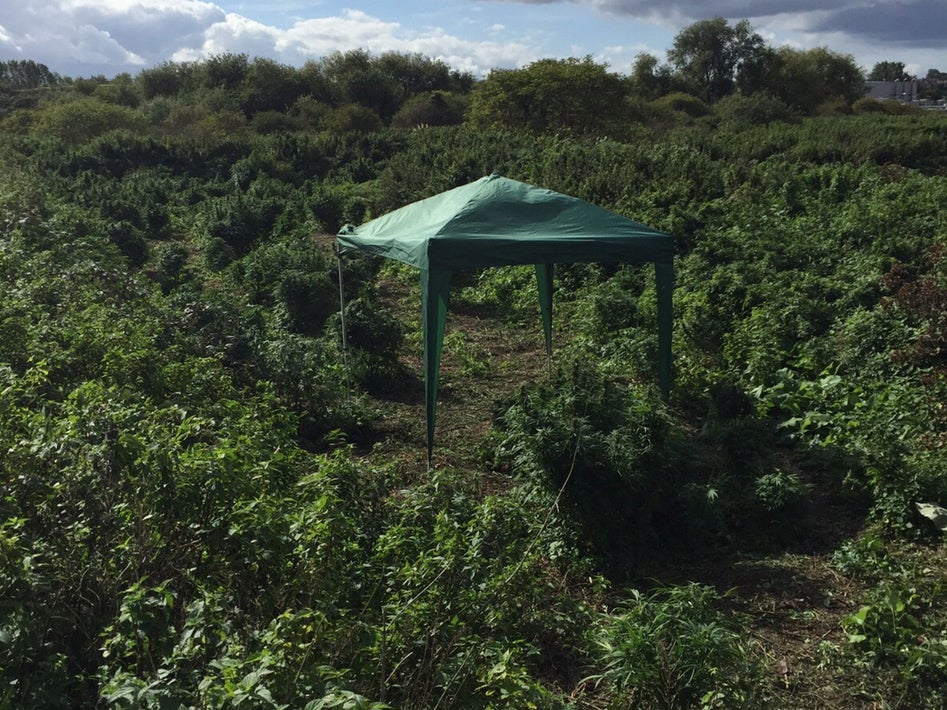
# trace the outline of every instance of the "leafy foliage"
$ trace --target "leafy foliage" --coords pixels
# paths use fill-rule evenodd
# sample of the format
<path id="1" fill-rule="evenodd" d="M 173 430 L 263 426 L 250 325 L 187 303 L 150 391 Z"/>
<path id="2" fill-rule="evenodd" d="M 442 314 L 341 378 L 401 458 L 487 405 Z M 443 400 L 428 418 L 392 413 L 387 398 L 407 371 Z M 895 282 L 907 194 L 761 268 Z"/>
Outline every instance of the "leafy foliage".
<path id="1" fill-rule="evenodd" d="M 38 109 L 33 120 L 32 129 L 35 135 L 51 135 L 59 138 L 68 145 L 80 144 L 112 130 L 123 129 L 133 131 L 142 130 L 144 123 L 142 117 L 131 109 L 91 99 L 80 98 L 72 101 L 52 105 Z"/>
<path id="2" fill-rule="evenodd" d="M 602 673 L 594 677 L 595 681 L 612 689 L 623 707 L 668 708 L 758 707 L 762 699 L 757 692 L 761 667 L 729 618 L 716 608 L 719 598 L 713 589 L 692 584 L 676 588 L 654 591 L 647 595 L 636 592 L 626 610 L 619 611 L 607 619 L 596 636 L 604 668 Z"/>
<path id="3" fill-rule="evenodd" d="M 621 132 L 626 118 L 622 113 L 625 89 L 619 76 L 606 71 L 605 67 L 587 59 L 540 60 L 523 69 L 509 70 L 494 70 L 473 92 L 468 119 L 476 126 L 484 128 L 513 128 L 539 133 L 561 132 L 579 136 L 606 136 Z"/>
<path id="4" fill-rule="evenodd" d="M 752 31 L 748 21 L 742 20 L 731 28 L 722 16 L 693 23 L 675 36 L 672 48 L 668 52 L 668 59 L 680 73 L 684 81 L 695 89 L 695 93 L 711 103 L 721 99 L 733 92 L 738 70 L 743 70 L 744 65 L 752 65 L 761 51 L 763 44 L 762 37 Z"/>
<path id="5" fill-rule="evenodd" d="M 715 550 L 747 555 L 809 544 L 808 527 L 826 504 L 874 527 L 852 543 L 837 529 L 825 541 L 841 574 L 874 586 L 843 612 L 846 642 L 826 665 L 866 677 L 861 697 L 937 708 L 944 680 L 943 593 L 936 570 L 908 569 L 893 545 L 909 539 L 929 563 L 940 554 L 943 534 L 918 512 L 917 502 L 945 505 L 945 261 L 947 138 L 940 114 L 896 111 L 856 99 L 860 74 L 845 54 L 765 48 L 746 23 L 733 28 L 717 20 L 694 27 L 684 39 L 725 40 L 723 64 L 707 65 L 694 42 L 665 68 L 643 55 L 628 79 L 590 60 L 545 60 L 477 82 L 423 56 L 350 52 L 292 67 L 239 54 L 161 65 L 130 76 L 61 81 L 36 64 L 1 63 L 0 164 L 0 707 L 604 707 L 737 707 L 799 700 L 762 677 L 748 624 L 711 588 L 693 585 L 627 596 L 647 565 Z M 551 377 L 504 395 L 478 469 L 415 470 L 401 433 L 379 426 L 376 409 L 417 385 L 403 355 L 415 343 L 374 262 L 345 257 L 348 352 L 342 355 L 335 260 L 318 236 L 493 172 L 567 192 L 671 233 L 676 241 L 675 389 L 667 403 L 653 393 L 656 296 L 650 269 L 582 265 L 557 268 L 557 357 Z M 458 306 L 518 323 L 536 315 L 534 274 L 528 269 L 492 269 L 458 279 Z M 465 377 L 489 378 L 501 366 L 475 338 L 452 334 L 446 345 Z"/>

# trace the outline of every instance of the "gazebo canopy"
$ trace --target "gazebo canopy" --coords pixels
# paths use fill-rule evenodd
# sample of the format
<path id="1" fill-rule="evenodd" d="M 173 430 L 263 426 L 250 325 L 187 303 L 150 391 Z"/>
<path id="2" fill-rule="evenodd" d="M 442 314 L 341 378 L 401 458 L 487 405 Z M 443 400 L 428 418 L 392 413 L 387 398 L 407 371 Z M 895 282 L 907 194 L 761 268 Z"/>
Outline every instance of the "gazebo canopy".
<path id="1" fill-rule="evenodd" d="M 659 365 L 661 391 L 667 397 L 670 385 L 673 272 L 673 241 L 671 236 L 574 197 L 513 180 L 495 174 L 405 206 L 359 226 L 345 225 L 336 237 L 340 254 L 357 249 L 397 260 L 420 269 L 424 352 L 428 460 L 433 449 L 439 367 L 452 272 L 463 269 L 524 264 L 535 264 L 547 352 L 551 351 L 552 295 L 553 268 L 555 263 L 616 262 L 655 263 L 658 298 Z"/>

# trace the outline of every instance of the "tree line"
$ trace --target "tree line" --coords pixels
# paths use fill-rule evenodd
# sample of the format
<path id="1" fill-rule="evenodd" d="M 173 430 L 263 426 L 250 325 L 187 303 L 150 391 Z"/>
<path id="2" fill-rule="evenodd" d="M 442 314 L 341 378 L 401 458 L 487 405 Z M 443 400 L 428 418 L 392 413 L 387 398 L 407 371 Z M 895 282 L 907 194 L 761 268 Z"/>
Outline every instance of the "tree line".
<path id="1" fill-rule="evenodd" d="M 784 120 L 823 113 L 850 113 L 863 99 L 865 80 L 907 79 L 904 62 L 880 61 L 867 75 L 851 56 L 820 47 L 807 50 L 769 46 L 745 19 L 733 24 L 718 17 L 693 23 L 678 32 L 663 64 L 654 54 L 640 53 L 626 75 L 588 58 L 542 59 L 518 69 L 494 69 L 482 80 L 450 68 L 445 62 L 418 54 L 389 52 L 376 56 L 362 49 L 336 53 L 293 67 L 268 58 L 227 53 L 192 62 L 166 62 L 132 75 L 124 73 L 115 77 L 63 78 L 33 60 L 0 62 L 0 117 L 18 108 L 34 108 L 49 89 L 61 89 L 66 97 L 89 97 L 107 104 L 143 111 L 153 125 L 177 113 L 177 123 L 197 121 L 211 115 L 225 132 L 250 122 L 261 133 L 285 130 L 372 131 L 388 126 L 403 128 L 471 123 L 475 127 L 501 127 L 551 133 L 627 137 L 630 126 L 665 124 L 683 114 L 693 118 L 711 113 L 711 107 L 729 100 L 738 106 L 723 111 L 753 113 L 764 120 Z M 921 96 L 938 99 L 944 91 L 940 72 L 931 69 Z M 880 110 L 870 101 L 864 110 Z"/>

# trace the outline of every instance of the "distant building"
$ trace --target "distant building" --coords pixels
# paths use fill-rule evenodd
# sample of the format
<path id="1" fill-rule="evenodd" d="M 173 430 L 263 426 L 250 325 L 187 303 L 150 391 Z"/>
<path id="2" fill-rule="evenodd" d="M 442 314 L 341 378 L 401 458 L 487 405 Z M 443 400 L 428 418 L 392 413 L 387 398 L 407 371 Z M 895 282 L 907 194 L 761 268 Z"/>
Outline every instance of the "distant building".
<path id="1" fill-rule="evenodd" d="M 895 100 L 906 103 L 915 103 L 918 98 L 918 80 L 906 80 L 904 81 L 869 81 L 865 82 L 865 96 L 875 99 L 884 100 Z"/>

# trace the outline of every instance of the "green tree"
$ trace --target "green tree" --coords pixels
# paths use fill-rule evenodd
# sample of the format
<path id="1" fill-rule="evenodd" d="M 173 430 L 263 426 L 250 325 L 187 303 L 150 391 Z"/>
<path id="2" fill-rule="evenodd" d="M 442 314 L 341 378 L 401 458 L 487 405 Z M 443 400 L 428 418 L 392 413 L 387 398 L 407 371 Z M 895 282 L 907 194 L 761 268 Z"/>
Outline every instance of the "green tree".
<path id="1" fill-rule="evenodd" d="M 46 65 L 30 60 L 12 60 L 0 62 L 0 89 L 13 90 L 32 89 L 51 86 L 61 83 L 62 79 L 58 74 L 50 71 Z"/>
<path id="2" fill-rule="evenodd" d="M 292 67 L 277 62 L 271 59 L 257 57 L 250 64 L 241 87 L 241 107 L 248 118 L 261 111 L 273 111 L 284 112 L 303 94 L 303 81 L 298 71 Z"/>
<path id="3" fill-rule="evenodd" d="M 928 70 L 925 78 L 920 81 L 919 94 L 921 98 L 933 100 L 939 100 L 947 96 L 947 72 L 943 72 L 933 68 Z"/>
<path id="4" fill-rule="evenodd" d="M 330 95 L 331 103 L 337 106 L 344 104 L 357 104 L 372 110 L 384 121 L 389 120 L 399 108 L 404 98 L 404 90 L 400 82 L 385 71 L 366 50 L 355 50 L 345 53 L 336 52 L 321 60 L 321 72 Z"/>
<path id="5" fill-rule="evenodd" d="M 148 100 L 158 96 L 173 97 L 184 91 L 191 84 L 196 65 L 192 63 L 186 63 L 164 62 L 158 66 L 143 70 L 137 75 L 136 80 L 144 99 Z"/>
<path id="6" fill-rule="evenodd" d="M 304 129 L 313 129 L 318 128 L 325 115 L 333 109 L 326 103 L 321 102 L 310 95 L 303 95 L 295 102 L 288 112 L 289 116 L 296 120 L 299 126 Z"/>
<path id="7" fill-rule="evenodd" d="M 335 104 L 332 88 L 326 73 L 324 60 L 307 60 L 299 70 L 300 81 L 305 95 L 311 97 L 313 101 L 327 105 Z"/>
<path id="8" fill-rule="evenodd" d="M 633 93 L 645 99 L 654 99 L 671 92 L 673 84 L 673 76 L 669 65 L 661 65 L 657 57 L 649 53 L 640 53 L 636 57 L 632 67 L 632 71 L 629 80 Z"/>
<path id="9" fill-rule="evenodd" d="M 623 79 L 587 57 L 583 59 L 546 59 L 535 62 L 523 69 L 495 70 L 474 89 L 468 118 L 473 125 L 481 127 L 522 129 L 537 133 L 563 132 L 574 135 L 606 135 L 622 130 L 627 117 L 624 112 L 626 88 Z"/>
<path id="10" fill-rule="evenodd" d="M 906 73 L 904 62 L 888 61 L 883 61 L 875 64 L 868 75 L 867 80 L 872 81 L 901 81 L 911 79 L 910 75 Z"/>
<path id="11" fill-rule="evenodd" d="M 779 50 L 780 59 L 779 72 L 773 76 L 770 85 L 771 92 L 790 106 L 808 114 L 814 113 L 820 106 L 832 102 L 850 105 L 864 94 L 864 75 L 851 55 L 837 53 L 823 47 L 805 50 L 784 47 Z"/>
<path id="12" fill-rule="evenodd" d="M 92 96 L 108 103 L 126 106 L 132 108 L 137 108 L 141 100 L 139 88 L 128 73 L 121 73 L 106 83 L 97 85 L 92 92 Z"/>
<path id="13" fill-rule="evenodd" d="M 736 87 L 739 93 L 746 95 L 761 93 L 773 94 L 770 84 L 772 77 L 779 75 L 782 69 L 783 59 L 779 52 L 768 46 L 756 46 L 749 52 L 740 65 L 736 77 Z"/>
<path id="14" fill-rule="evenodd" d="M 331 110 L 322 118 L 321 127 L 331 133 L 367 133 L 379 130 L 384 126 L 377 113 L 370 108 L 356 103 L 348 103 Z"/>
<path id="15" fill-rule="evenodd" d="M 112 130 L 121 129 L 140 131 L 144 129 L 146 121 L 143 115 L 129 108 L 99 101 L 94 98 L 82 98 L 64 103 L 50 105 L 39 110 L 30 131 L 37 135 L 52 135 L 58 137 L 68 144 L 76 144 L 84 142 Z"/>
<path id="16" fill-rule="evenodd" d="M 446 91 L 468 88 L 472 85 L 472 77 L 468 74 L 461 74 L 453 70 L 442 60 L 429 58 L 419 53 L 408 54 L 395 52 L 387 52 L 378 57 L 375 63 L 382 73 L 399 83 L 406 97 L 414 96 L 421 93 L 439 90 Z"/>
<path id="17" fill-rule="evenodd" d="M 212 56 L 198 65 L 196 73 L 201 87 L 205 89 L 223 89 L 229 91 L 236 91 L 244 81 L 249 71 L 249 60 L 246 54 L 225 53 Z"/>
<path id="18" fill-rule="evenodd" d="M 73 88 L 79 93 L 85 96 L 91 96 L 98 87 L 108 83 L 108 79 L 103 74 L 99 74 L 90 77 L 78 78 L 73 82 Z"/>
<path id="19" fill-rule="evenodd" d="M 735 89 L 738 70 L 745 62 L 752 61 L 764 46 L 762 37 L 754 31 L 746 19 L 731 27 L 722 16 L 694 23 L 683 30 L 675 37 L 672 48 L 668 52 L 668 59 L 683 79 L 695 93 L 708 101 L 713 102 L 729 94 Z"/>
<path id="20" fill-rule="evenodd" d="M 30 60 L 11 60 L 9 61 L 0 61 L 0 118 L 19 109 L 29 109 L 34 107 L 43 99 L 48 97 L 50 87 L 62 84 L 63 80 L 44 65 Z M 27 111 L 21 111 L 20 120 L 24 130 L 29 121 Z"/>

